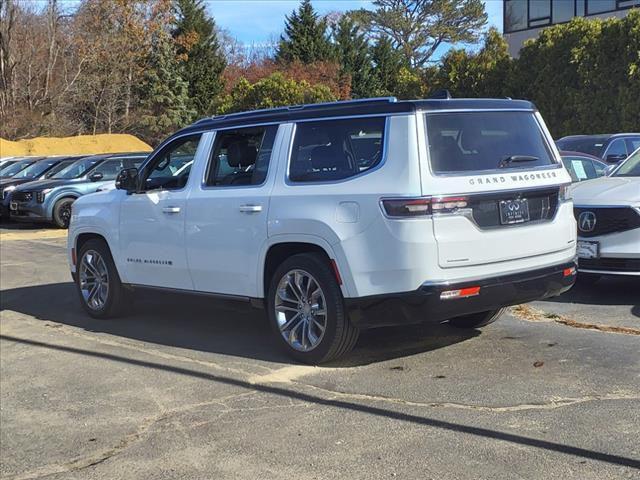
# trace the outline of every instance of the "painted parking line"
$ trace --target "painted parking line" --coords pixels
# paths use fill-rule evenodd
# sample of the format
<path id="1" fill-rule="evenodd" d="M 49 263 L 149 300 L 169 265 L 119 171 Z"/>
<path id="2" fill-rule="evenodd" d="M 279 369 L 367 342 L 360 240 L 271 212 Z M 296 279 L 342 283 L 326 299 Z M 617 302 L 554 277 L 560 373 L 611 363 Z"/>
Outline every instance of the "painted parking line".
<path id="1" fill-rule="evenodd" d="M 8 241 L 31 240 L 38 240 L 62 238 L 67 238 L 67 230 L 38 230 L 36 231 L 22 231 L 4 232 L 0 233 L 0 241 Z"/>

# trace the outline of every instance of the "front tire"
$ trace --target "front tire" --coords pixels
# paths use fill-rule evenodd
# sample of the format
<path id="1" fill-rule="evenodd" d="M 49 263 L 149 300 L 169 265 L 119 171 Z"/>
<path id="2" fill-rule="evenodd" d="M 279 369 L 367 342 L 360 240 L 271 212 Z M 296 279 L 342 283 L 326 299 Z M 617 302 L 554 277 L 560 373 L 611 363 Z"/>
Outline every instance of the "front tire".
<path id="1" fill-rule="evenodd" d="M 449 324 L 457 328 L 471 329 L 474 328 L 481 328 L 494 322 L 503 314 L 506 309 L 502 307 L 501 309 L 471 314 L 453 318 L 449 320 Z"/>
<path id="2" fill-rule="evenodd" d="M 92 318 L 103 319 L 119 316 L 124 310 L 126 293 L 122 285 L 108 246 L 102 239 L 90 239 L 82 247 L 78 255 L 76 277 L 76 286 L 83 308 Z"/>
<path id="3" fill-rule="evenodd" d="M 71 207 L 75 200 L 76 199 L 67 197 L 59 200 L 55 203 L 53 210 L 53 223 L 59 228 L 68 228 L 71 217 Z"/>
<path id="4" fill-rule="evenodd" d="M 276 270 L 270 281 L 267 304 L 269 319 L 273 330 L 282 348 L 291 356 L 301 362 L 311 364 L 320 364 L 342 356 L 352 349 L 357 340 L 359 332 L 349 321 L 341 291 L 333 271 L 324 256 L 314 253 L 306 253 L 292 256 L 283 262 Z"/>

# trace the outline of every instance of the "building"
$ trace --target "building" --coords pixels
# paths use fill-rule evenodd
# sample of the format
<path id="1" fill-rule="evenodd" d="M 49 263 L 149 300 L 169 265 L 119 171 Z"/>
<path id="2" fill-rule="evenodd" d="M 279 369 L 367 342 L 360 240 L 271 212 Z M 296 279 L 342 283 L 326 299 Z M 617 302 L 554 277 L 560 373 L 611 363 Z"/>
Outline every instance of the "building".
<path id="1" fill-rule="evenodd" d="M 504 5 L 503 12 L 503 29 L 504 35 L 509 45 L 509 51 L 512 56 L 517 56 L 520 49 L 526 40 L 537 37 L 540 31 L 545 27 L 570 21 L 574 16 L 581 16 L 589 18 L 603 18 L 616 17 L 621 18 L 627 15 L 631 8 L 640 6 L 640 0 L 503 0 Z"/>

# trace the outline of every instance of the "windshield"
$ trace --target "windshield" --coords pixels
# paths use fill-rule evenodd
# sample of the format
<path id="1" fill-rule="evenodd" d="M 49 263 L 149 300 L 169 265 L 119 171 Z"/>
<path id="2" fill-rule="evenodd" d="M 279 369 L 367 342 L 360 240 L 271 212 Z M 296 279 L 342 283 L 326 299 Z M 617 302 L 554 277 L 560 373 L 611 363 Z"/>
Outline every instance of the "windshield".
<path id="1" fill-rule="evenodd" d="M 635 177 L 640 176 L 640 149 L 637 150 L 624 161 L 616 170 L 611 176 L 614 177 Z"/>
<path id="2" fill-rule="evenodd" d="M 573 138 L 561 139 L 556 142 L 557 145 L 560 150 L 578 152 L 586 153 L 598 157 L 602 156 L 604 144 L 604 139 L 600 138 L 588 137 L 582 138 Z"/>
<path id="3" fill-rule="evenodd" d="M 436 173 L 454 173 L 524 167 L 528 168 L 555 164 L 553 157 L 543 137 L 543 133 L 532 112 L 511 112 L 507 111 L 495 112 L 480 111 L 464 113 L 426 113 L 428 145 L 432 170 Z"/>
<path id="4" fill-rule="evenodd" d="M 103 158 L 99 157 L 98 158 L 92 157 L 79 160 L 64 168 L 50 178 L 55 179 L 72 179 L 80 177 L 87 173 L 90 169 L 103 160 Z"/>
<path id="5" fill-rule="evenodd" d="M 55 160 L 41 160 L 43 161 L 38 161 L 16 174 L 13 178 L 25 179 L 26 178 L 36 178 L 46 171 L 52 166 L 58 162 Z"/>
<path id="6" fill-rule="evenodd" d="M 11 177 L 21 171 L 25 168 L 34 163 L 35 160 L 31 159 L 19 161 L 0 170 L 0 176 L 7 177 Z"/>
<path id="7" fill-rule="evenodd" d="M 52 177 L 59 172 L 68 166 L 76 162 L 77 160 L 73 159 L 75 160 L 67 160 L 59 162 L 58 164 L 53 167 L 48 171 L 46 173 L 44 176 L 45 179 L 48 179 Z"/>

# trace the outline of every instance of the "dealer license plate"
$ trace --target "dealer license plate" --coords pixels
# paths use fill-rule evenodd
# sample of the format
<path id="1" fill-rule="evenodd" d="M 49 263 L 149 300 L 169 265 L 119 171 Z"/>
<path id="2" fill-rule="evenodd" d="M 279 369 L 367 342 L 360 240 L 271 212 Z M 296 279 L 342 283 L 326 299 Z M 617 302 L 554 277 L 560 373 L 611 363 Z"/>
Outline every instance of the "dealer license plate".
<path id="1" fill-rule="evenodd" d="M 515 199 L 513 200 L 501 200 L 499 204 L 500 216 L 501 224 L 505 225 L 522 223 L 530 221 L 528 199 Z"/>

